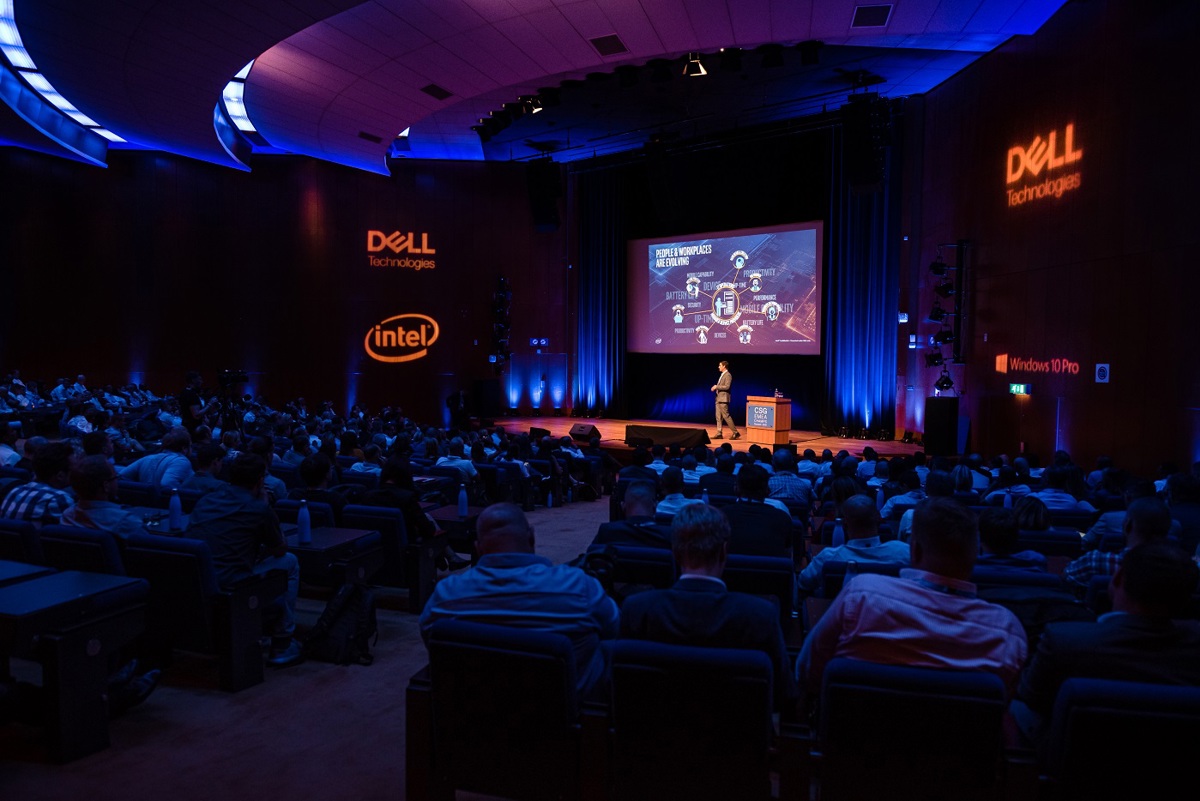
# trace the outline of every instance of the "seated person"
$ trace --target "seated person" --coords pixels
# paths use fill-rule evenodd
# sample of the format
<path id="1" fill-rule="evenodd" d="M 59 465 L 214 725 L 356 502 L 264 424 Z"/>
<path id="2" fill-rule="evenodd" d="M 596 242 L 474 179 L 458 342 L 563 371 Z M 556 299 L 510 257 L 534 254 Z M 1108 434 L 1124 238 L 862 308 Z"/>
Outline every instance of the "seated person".
<path id="1" fill-rule="evenodd" d="M 650 481 L 635 481 L 626 489 L 623 507 L 625 517 L 621 520 L 602 523 L 591 545 L 624 544 L 647 547 L 670 548 L 670 527 L 655 524 L 655 485 Z"/>
<path id="2" fill-rule="evenodd" d="M 1070 493 L 1067 488 L 1073 472 L 1076 468 L 1060 466 L 1056 466 L 1044 471 L 1043 478 L 1046 485 L 1044 489 L 1031 493 L 1031 497 L 1035 497 L 1041 500 L 1051 512 L 1057 511 L 1080 512 L 1093 512 L 1097 510 L 1087 501 L 1080 500 Z"/>
<path id="3" fill-rule="evenodd" d="M 716 457 L 714 472 L 701 475 L 699 481 L 699 487 L 702 492 L 706 491 L 711 495 L 718 495 L 737 496 L 737 489 L 735 471 L 736 463 L 730 454 L 722 453 Z"/>
<path id="4" fill-rule="evenodd" d="M 730 553 L 790 557 L 792 553 L 792 521 L 789 513 L 765 502 L 768 489 L 768 476 L 758 465 L 745 465 L 738 473 L 736 480 L 738 500 L 722 509 L 730 523 L 732 533 L 729 546 Z"/>
<path id="5" fill-rule="evenodd" d="M 773 664 L 776 707 L 781 711 L 793 709 L 798 695 L 787 658 L 778 609 L 770 601 L 747 594 L 727 591 L 721 576 L 725 568 L 730 530 L 721 510 L 702 504 L 684 506 L 676 515 L 672 531 L 672 550 L 681 574 L 673 589 L 641 591 L 628 597 L 621 611 L 620 637 L 703 647 L 733 648 L 763 651 Z"/>
<path id="6" fill-rule="evenodd" d="M 1017 551 L 1019 544 L 1019 529 L 1016 515 L 1013 510 L 1000 508 L 986 508 L 979 516 L 979 526 L 981 553 L 977 561 L 977 566 L 991 570 L 1046 571 L 1047 561 L 1045 556 L 1033 550 Z"/>
<path id="7" fill-rule="evenodd" d="M 1197 587 L 1200 571 L 1187 555 L 1175 546 L 1160 540 L 1129 548 L 1112 579 L 1110 589 L 1113 611 L 1092 622 L 1049 623 L 1021 679 L 1012 712 L 1022 731 L 1040 745 L 1061 685 L 1069 678 L 1080 677 L 1193 686 L 1200 686 L 1200 621 L 1173 619 L 1182 615 Z"/>
<path id="8" fill-rule="evenodd" d="M 105 530 L 114 534 L 120 543 L 124 543 L 132 534 L 143 532 L 143 519 L 141 515 L 125 510 L 115 501 L 118 481 L 116 471 L 103 455 L 94 455 L 85 457 L 75 464 L 70 473 L 71 485 L 77 500 L 62 514 L 62 523 L 66 525 Z"/>
<path id="9" fill-rule="evenodd" d="M 328 484 L 331 466 L 329 461 L 323 454 L 316 454 L 305 459 L 299 466 L 298 474 L 305 487 L 292 490 L 288 495 L 289 500 L 305 500 L 311 503 L 325 503 L 331 507 L 335 523 L 340 524 L 342 512 L 347 503 L 345 497 L 329 489 Z"/>
<path id="10" fill-rule="evenodd" d="M 193 475 L 194 471 L 190 458 L 191 436 L 185 428 L 176 425 L 162 439 L 162 450 L 158 453 L 143 456 L 119 472 L 120 478 L 154 485 L 160 489 L 170 490 L 180 487 Z"/>
<path id="11" fill-rule="evenodd" d="M 209 443 L 198 448 L 195 458 L 195 473 L 183 484 L 183 488 L 198 490 L 203 494 L 220 488 L 225 482 L 218 478 L 223 468 L 223 461 L 225 457 L 225 450 L 219 445 Z"/>
<path id="12" fill-rule="evenodd" d="M 896 507 L 905 506 L 914 506 L 925 498 L 925 494 L 921 487 L 919 475 L 913 470 L 907 470 L 898 477 L 898 483 L 903 486 L 904 491 L 892 496 L 886 500 L 880 510 L 881 518 L 887 519 L 900 515 Z"/>
<path id="13" fill-rule="evenodd" d="M 623 481 L 647 480 L 657 483 L 659 476 L 659 472 L 649 467 L 651 460 L 651 455 L 643 446 L 636 447 L 631 456 L 631 464 L 620 469 L 617 476 L 618 482 Z"/>
<path id="14" fill-rule="evenodd" d="M 0 508 L 0 517 L 22 520 L 40 524 L 57 524 L 65 511 L 74 503 L 74 499 L 68 490 L 74 449 L 68 442 L 51 442 L 39 448 L 32 465 L 34 480 L 15 487 L 5 496 Z"/>
<path id="15" fill-rule="evenodd" d="M 772 455 L 773 473 L 768 477 L 769 497 L 778 500 L 795 503 L 811 507 L 814 500 L 813 488 L 811 481 L 798 475 L 793 454 L 787 450 L 781 448 Z"/>
<path id="16" fill-rule="evenodd" d="M 418 621 L 422 635 L 426 640 L 435 621 L 447 618 L 565 634 L 574 646 L 580 694 L 585 694 L 602 682 L 605 670 L 599 641 L 615 638 L 618 630 L 618 608 L 606 594 L 598 581 L 578 568 L 566 565 L 553 565 L 547 558 L 536 555 L 534 532 L 520 508 L 507 502 L 486 507 L 477 520 L 477 565 L 439 580 Z"/>
<path id="17" fill-rule="evenodd" d="M 399 457 L 390 457 L 380 470 L 378 486 L 362 495 L 359 499 L 361 505 L 401 509 L 403 511 L 408 535 L 412 541 L 435 534 L 436 527 L 430 518 L 422 511 L 407 461 Z"/>
<path id="18" fill-rule="evenodd" d="M 976 598 L 975 587 L 969 580 L 979 549 L 975 515 L 953 499 L 931 498 L 916 506 L 910 544 L 911 569 L 902 569 L 900 577 L 863 573 L 849 580 L 826 613 L 809 633 L 797 662 L 797 674 L 802 686 L 814 694 L 819 693 L 825 666 L 832 659 L 840 656 L 878 663 L 960 670 L 981 670 L 997 674 L 1011 693 L 1028 650 L 1024 631 L 1017 617 L 1005 608 Z"/>
<path id="19" fill-rule="evenodd" d="M 879 514 L 872 499 L 868 495 L 856 494 L 841 503 L 839 511 L 846 540 L 844 545 L 824 548 L 815 555 L 810 563 L 798 576 L 797 587 L 803 592 L 813 593 L 820 587 L 824 565 L 829 562 L 848 562 L 909 565 L 910 549 L 908 545 L 897 540 L 881 542 L 879 535 Z"/>
<path id="20" fill-rule="evenodd" d="M 362 449 L 363 456 L 362 460 L 357 462 L 350 466 L 348 472 L 359 474 L 372 474 L 378 476 L 382 470 L 384 462 L 381 450 L 376 444 L 370 444 Z"/>
<path id="21" fill-rule="evenodd" d="M 660 476 L 669 466 L 666 461 L 666 449 L 664 445 L 660 444 L 654 444 L 651 449 L 652 461 L 646 466 L 650 469 L 654 471 Z"/>
<path id="22" fill-rule="evenodd" d="M 662 486 L 664 497 L 657 505 L 655 510 L 656 514 L 669 515 L 674 515 L 685 505 L 692 503 L 703 503 L 699 498 L 687 498 L 683 493 L 684 484 L 683 479 L 683 471 L 677 467 L 668 467 L 662 474 Z"/>
<path id="23" fill-rule="evenodd" d="M 256 454 L 246 453 L 233 460 L 229 472 L 229 482 L 198 500 L 190 516 L 187 536 L 206 541 L 210 547 L 219 585 L 226 589 L 249 576 L 280 568 L 288 574 L 287 590 L 270 604 L 277 612 L 267 664 L 278 667 L 294 664 L 301 660 L 301 646 L 293 638 L 295 626 L 295 607 L 299 583 L 299 564 L 295 555 L 289 552 L 276 515 L 266 501 L 263 480 L 267 470 L 264 461 Z"/>
<path id="24" fill-rule="evenodd" d="M 302 431 L 292 436 L 292 444 L 290 449 L 284 453 L 282 459 L 283 463 L 297 466 L 306 458 L 312 455 L 312 443 L 306 431 Z"/>
<path id="25" fill-rule="evenodd" d="M 455 437 L 450 442 L 448 455 L 443 456 L 438 459 L 434 466 L 455 468 L 461 475 L 461 483 L 466 484 L 469 488 L 479 475 L 477 469 L 470 459 L 466 457 L 465 444 L 461 438 Z"/>
<path id="26" fill-rule="evenodd" d="M 270 439 L 266 437 L 256 437 L 250 441 L 247 452 L 257 454 L 269 468 L 275 456 L 274 447 Z M 271 504 L 280 499 L 286 498 L 288 491 L 286 483 L 278 477 L 268 472 L 264 477 L 264 486 L 268 494 L 268 499 Z"/>
<path id="27" fill-rule="evenodd" d="M 1115 552 L 1089 551 L 1067 565 L 1063 573 L 1064 579 L 1080 591 L 1086 590 L 1093 576 L 1115 574 L 1125 555 L 1130 549 L 1140 544 L 1167 539 L 1171 526 L 1171 517 L 1164 503 L 1156 498 L 1140 498 L 1131 503 L 1124 518 L 1123 529 L 1125 536 L 1125 549 Z"/>

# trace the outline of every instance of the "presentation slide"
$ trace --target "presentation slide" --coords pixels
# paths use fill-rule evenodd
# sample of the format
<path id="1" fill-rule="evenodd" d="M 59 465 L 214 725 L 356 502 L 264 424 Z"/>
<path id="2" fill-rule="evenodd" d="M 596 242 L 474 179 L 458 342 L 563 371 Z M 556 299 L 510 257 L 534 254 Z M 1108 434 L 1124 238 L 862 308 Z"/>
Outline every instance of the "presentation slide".
<path id="1" fill-rule="evenodd" d="M 635 352 L 655 353 L 772 354 L 811 355 L 820 354 L 822 234 L 822 222 L 806 223 L 731 231 L 700 233 L 683 237 L 631 240 L 628 249 L 629 278 L 628 349 Z"/>

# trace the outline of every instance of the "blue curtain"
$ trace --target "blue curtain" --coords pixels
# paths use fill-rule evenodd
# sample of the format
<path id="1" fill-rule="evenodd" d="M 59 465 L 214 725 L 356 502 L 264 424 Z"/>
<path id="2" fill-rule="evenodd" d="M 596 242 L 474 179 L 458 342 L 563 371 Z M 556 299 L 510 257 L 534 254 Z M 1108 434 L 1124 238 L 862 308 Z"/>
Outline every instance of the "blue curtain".
<path id="1" fill-rule="evenodd" d="M 865 426 L 874 433 L 881 430 L 893 431 L 895 423 L 899 280 L 898 188 L 900 184 L 896 160 L 888 152 L 887 177 L 880 188 L 870 191 L 853 190 L 845 177 L 844 158 L 862 155 L 845 153 L 843 132 L 839 127 L 832 138 L 833 185 L 831 191 L 829 261 L 825 323 L 825 373 L 827 398 L 824 423 L 830 429 L 848 428 L 855 435 Z"/>
<path id="2" fill-rule="evenodd" d="M 624 374 L 626 343 L 626 245 L 627 233 L 625 200 L 626 184 L 625 171 L 620 169 L 604 169 L 579 173 L 575 176 L 577 189 L 580 251 L 577 279 L 578 296 L 577 343 L 573 383 L 574 409 L 584 409 L 589 416 L 604 410 L 607 415 L 623 415 L 625 406 L 621 378 Z"/>

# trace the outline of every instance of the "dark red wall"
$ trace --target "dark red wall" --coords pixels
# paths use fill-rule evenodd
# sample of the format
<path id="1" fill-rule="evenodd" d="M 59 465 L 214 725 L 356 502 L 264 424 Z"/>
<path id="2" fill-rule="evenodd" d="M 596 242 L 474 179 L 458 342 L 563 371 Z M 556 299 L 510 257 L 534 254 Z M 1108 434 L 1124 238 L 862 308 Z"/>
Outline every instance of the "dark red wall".
<path id="1" fill-rule="evenodd" d="M 1056 447 L 1066 448 L 1082 464 L 1106 453 L 1147 474 L 1165 458 L 1186 464 L 1197 457 L 1198 359 L 1193 333 L 1200 281 L 1193 261 L 1200 239 L 1194 195 L 1200 152 L 1189 140 L 1200 127 L 1200 106 L 1195 103 L 1190 51 L 1200 30 L 1200 6 L 1183 2 L 1145 4 L 1095 1 L 1069 3 L 1035 36 L 1015 39 L 925 97 L 924 136 L 906 156 L 920 183 L 910 187 L 906 218 L 913 232 L 905 256 L 910 273 L 899 306 L 910 313 L 923 348 L 910 352 L 900 337 L 902 405 L 896 429 L 923 430 L 923 403 L 940 371 L 924 367 L 925 341 L 938 327 L 923 321 L 931 305 L 933 280 L 926 271 L 940 243 L 970 240 L 963 365 L 950 370 L 972 423 L 972 447 L 987 454 L 1015 453 L 1022 447 L 1048 457 Z M 1059 155 L 1067 124 L 1073 124 L 1078 161 L 1031 177 L 1026 173 L 1013 187 L 1078 172 L 1080 186 L 1059 196 L 1009 206 L 1006 183 L 1008 150 L 1057 130 Z M 1046 362 L 1062 358 L 1078 365 L 1078 372 L 996 371 L 997 355 Z M 1031 383 L 1032 396 L 1020 399 L 1008 394 L 1009 382 Z M 1096 383 L 1096 364 L 1111 364 L 1111 382 Z M 942 253 L 953 264 L 954 251 Z"/>
<path id="2" fill-rule="evenodd" d="M 111 153 L 108 169 L 97 169 L 21 151 L 0 151 L 0 258 L 5 278 L 0 304 L 0 367 L 47 379 L 86 371 L 90 383 L 126 382 L 133 373 L 161 391 L 177 391 L 187 370 L 200 369 L 211 383 L 222 368 L 251 371 L 254 388 L 276 403 L 298 394 L 334 401 L 339 409 L 353 396 L 374 405 L 399 404 L 422 419 L 441 420 L 443 397 L 491 376 L 492 294 L 501 275 L 513 281 L 513 345 L 536 334 L 566 345 L 564 234 L 534 231 L 524 165 L 434 162 L 400 164 L 391 178 L 289 157 L 258 159 L 249 174 L 155 153 Z M 396 365 L 368 359 L 362 341 L 374 324 L 401 313 L 422 313 L 437 319 L 442 333 L 426 358 Z M 384 251 L 376 255 L 435 260 L 432 271 L 374 267 L 368 265 L 367 230 L 426 233 L 435 256 Z"/>

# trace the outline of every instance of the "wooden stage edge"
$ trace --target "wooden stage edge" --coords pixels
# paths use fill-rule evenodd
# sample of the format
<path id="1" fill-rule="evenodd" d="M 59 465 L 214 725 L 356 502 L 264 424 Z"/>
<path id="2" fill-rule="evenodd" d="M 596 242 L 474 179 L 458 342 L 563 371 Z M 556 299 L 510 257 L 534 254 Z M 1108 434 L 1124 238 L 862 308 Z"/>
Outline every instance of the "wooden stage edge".
<path id="1" fill-rule="evenodd" d="M 531 428 L 547 429 L 555 437 L 569 436 L 572 426 L 582 423 L 594 425 L 600 432 L 602 449 L 610 450 L 633 450 L 624 442 L 626 425 L 639 425 L 694 429 L 707 431 L 710 437 L 715 433 L 715 426 L 687 422 L 639 419 L 586 418 L 546 416 L 530 417 L 495 417 L 494 422 L 510 433 L 528 433 Z M 894 440 L 884 441 L 822 436 L 820 432 L 792 429 L 789 435 L 789 442 L 794 443 L 801 454 L 806 449 L 812 449 L 819 456 L 826 447 L 836 454 L 843 449 L 856 457 L 861 455 L 863 448 L 870 446 L 882 457 L 887 458 L 902 455 L 910 455 L 922 449 L 920 445 L 907 444 Z M 710 448 L 727 441 L 737 451 L 747 451 L 750 445 L 744 427 L 738 427 L 742 437 L 737 440 L 728 439 L 712 441 Z"/>

